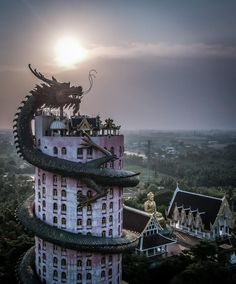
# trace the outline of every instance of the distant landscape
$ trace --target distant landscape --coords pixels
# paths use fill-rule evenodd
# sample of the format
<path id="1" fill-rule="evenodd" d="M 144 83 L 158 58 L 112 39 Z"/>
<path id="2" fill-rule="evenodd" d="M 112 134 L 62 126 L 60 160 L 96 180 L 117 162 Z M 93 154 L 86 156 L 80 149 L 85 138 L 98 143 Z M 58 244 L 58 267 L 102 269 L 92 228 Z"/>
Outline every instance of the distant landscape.
<path id="1" fill-rule="evenodd" d="M 173 193 L 177 185 L 182 189 L 215 196 L 222 196 L 226 195 L 233 211 L 236 212 L 236 131 L 212 131 L 139 131 L 125 132 L 125 168 L 141 173 L 139 187 L 132 189 L 126 189 L 124 193 L 124 200 L 125 204 L 142 209 L 146 198 L 146 194 L 150 191 L 154 192 L 158 210 L 164 214 L 168 206 Z M 34 168 L 19 158 L 13 144 L 13 136 L 10 130 L 1 130 L 0 135 L 0 283 L 10 281 L 17 284 L 14 272 L 18 259 L 25 250 L 34 244 L 33 236 L 29 236 L 15 218 L 15 209 L 28 195 L 33 193 L 33 183 Z"/>

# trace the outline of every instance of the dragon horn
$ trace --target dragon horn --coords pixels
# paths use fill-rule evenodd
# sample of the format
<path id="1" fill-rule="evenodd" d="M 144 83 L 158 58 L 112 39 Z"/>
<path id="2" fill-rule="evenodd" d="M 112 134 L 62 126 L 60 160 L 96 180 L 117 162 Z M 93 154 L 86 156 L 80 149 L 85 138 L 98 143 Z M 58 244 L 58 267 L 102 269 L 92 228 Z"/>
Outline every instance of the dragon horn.
<path id="1" fill-rule="evenodd" d="M 35 69 L 32 69 L 31 64 L 28 64 L 28 66 L 30 70 L 37 78 L 50 85 L 57 85 L 61 84 L 53 77 L 52 76 L 52 80 L 46 78 L 43 74 L 39 72 Z"/>

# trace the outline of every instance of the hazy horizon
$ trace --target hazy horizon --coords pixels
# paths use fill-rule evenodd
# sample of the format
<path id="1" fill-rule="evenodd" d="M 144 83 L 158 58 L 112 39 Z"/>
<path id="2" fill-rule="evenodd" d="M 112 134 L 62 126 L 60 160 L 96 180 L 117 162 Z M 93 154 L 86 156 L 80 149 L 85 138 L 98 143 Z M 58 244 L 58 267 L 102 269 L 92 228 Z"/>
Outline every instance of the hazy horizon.
<path id="1" fill-rule="evenodd" d="M 193 1 L 182 0 L 178 1 L 165 0 L 147 1 L 132 0 L 128 1 L 98 1 L 77 1 L 73 0 L 61 1 L 12 0 L 1 3 L 0 16 L 0 81 L 1 87 L 0 128 L 10 129 L 14 115 L 21 100 L 39 82 L 28 70 L 28 62 L 48 77 L 54 76 L 60 81 L 71 81 L 74 86 L 80 84 L 86 89 L 89 84 L 87 77 L 90 69 L 96 69 L 98 73 L 92 91 L 84 97 L 81 106 L 81 114 L 95 115 L 100 114 L 102 118 L 111 117 L 126 130 L 150 129 L 171 130 L 208 130 L 213 129 L 232 130 L 236 129 L 236 35 L 235 31 L 236 21 L 235 13 L 236 1 L 205 0 Z M 78 37 L 88 54 L 88 58 L 72 68 L 62 68 L 55 63 L 54 47 L 57 40 L 68 35 Z"/>

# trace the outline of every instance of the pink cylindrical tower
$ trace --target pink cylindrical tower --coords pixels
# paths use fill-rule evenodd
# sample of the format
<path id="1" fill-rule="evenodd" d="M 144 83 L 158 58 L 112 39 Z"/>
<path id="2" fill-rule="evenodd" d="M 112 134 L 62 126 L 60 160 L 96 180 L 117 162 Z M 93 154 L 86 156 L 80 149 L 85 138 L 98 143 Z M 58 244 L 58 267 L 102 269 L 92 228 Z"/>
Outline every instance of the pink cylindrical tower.
<path id="1" fill-rule="evenodd" d="M 97 283 L 120 284 L 122 277 L 122 251 L 136 247 L 138 241 L 136 235 L 123 229 L 123 211 L 122 204 L 123 186 L 133 186 L 138 183 L 137 175 L 123 170 L 124 136 L 119 134 L 120 126 L 116 126 L 111 118 L 102 123 L 99 117 L 92 117 L 77 115 L 69 116 L 63 116 L 63 106 L 61 102 L 59 115 L 44 106 L 37 109 L 35 113 L 35 135 L 32 140 L 33 146 L 30 146 L 30 140 L 22 137 L 22 133 L 26 128 L 21 126 L 26 120 L 23 115 L 18 120 L 17 136 L 20 141 L 20 152 L 24 158 L 36 166 L 35 173 L 35 195 L 28 198 L 18 212 L 19 218 L 24 225 L 35 233 L 35 248 L 28 251 L 23 258 L 19 267 L 19 275 L 23 283 Z M 29 106 L 25 111 L 29 110 Z"/>

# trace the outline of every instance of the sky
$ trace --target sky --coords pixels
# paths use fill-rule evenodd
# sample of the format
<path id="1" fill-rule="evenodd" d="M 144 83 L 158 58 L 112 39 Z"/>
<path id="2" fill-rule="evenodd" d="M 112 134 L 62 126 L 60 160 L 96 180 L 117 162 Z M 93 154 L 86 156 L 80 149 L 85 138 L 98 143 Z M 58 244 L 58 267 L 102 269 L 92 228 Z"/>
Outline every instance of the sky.
<path id="1" fill-rule="evenodd" d="M 134 130 L 139 129 L 174 130 L 235 129 L 236 121 L 236 16 L 236 0 L 157 0 L 153 1 L 125 0 L 114 1 L 110 0 L 91 1 L 61 0 L 4 0 L 0 4 L 0 128 L 11 128 L 14 114 L 22 98 L 38 83 L 27 67 L 28 63 L 48 77 L 54 76 L 61 82 L 70 82 L 74 85 L 82 85 L 85 89 L 89 86 L 88 77 L 89 70 L 96 69 L 97 75 L 92 91 L 84 96 L 81 107 L 81 114 L 95 115 L 99 114 L 102 118 L 112 117 L 124 129 Z M 55 44 L 59 39 L 68 36 L 78 38 L 87 53 L 87 58 L 71 68 L 64 68 L 55 62 Z"/>

